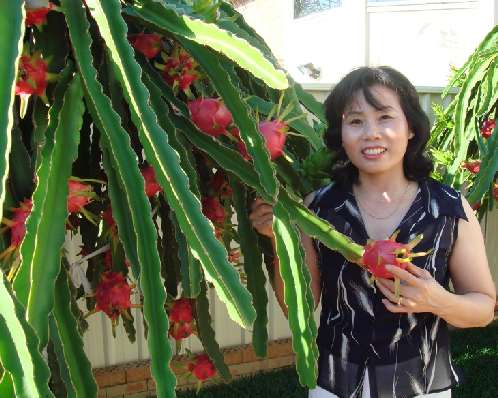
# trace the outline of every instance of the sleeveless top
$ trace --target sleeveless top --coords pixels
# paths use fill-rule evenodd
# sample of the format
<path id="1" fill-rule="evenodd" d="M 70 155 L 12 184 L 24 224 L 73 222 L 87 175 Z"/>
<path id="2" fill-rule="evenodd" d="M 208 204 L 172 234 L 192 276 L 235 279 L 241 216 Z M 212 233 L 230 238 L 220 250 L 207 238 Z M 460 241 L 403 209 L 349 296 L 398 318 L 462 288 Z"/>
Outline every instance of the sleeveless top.
<path id="1" fill-rule="evenodd" d="M 385 296 L 369 282 L 370 274 L 357 265 L 349 262 L 340 254 L 327 248 L 321 242 L 314 240 L 321 276 L 321 300 L 322 306 L 317 341 L 320 353 L 318 367 L 318 385 L 342 398 L 359 396 L 362 391 L 363 378 L 367 368 L 370 385 L 371 398 L 409 397 L 446 390 L 458 384 L 458 378 L 452 366 L 449 348 L 449 336 L 446 322 L 432 313 L 397 314 L 389 312 L 381 301 Z M 414 248 L 414 252 L 433 250 L 427 256 L 414 258 L 412 262 L 419 267 L 427 269 L 442 286 L 448 289 L 449 279 L 448 260 L 457 237 L 459 218 L 467 220 L 458 192 L 431 179 L 421 180 L 415 198 L 398 227 L 399 233 L 396 241 L 406 243 L 422 232 L 423 240 Z M 367 243 L 368 236 L 350 185 L 342 188 L 331 184 L 318 190 L 309 208 L 355 242 L 362 245 Z"/>

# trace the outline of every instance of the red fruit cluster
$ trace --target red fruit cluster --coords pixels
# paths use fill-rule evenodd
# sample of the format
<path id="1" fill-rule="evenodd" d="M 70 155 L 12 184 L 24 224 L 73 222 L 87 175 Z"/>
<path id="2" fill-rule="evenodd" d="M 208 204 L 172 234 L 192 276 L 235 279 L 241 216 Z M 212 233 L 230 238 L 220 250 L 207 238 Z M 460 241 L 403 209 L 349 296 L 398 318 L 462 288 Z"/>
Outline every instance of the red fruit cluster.
<path id="1" fill-rule="evenodd" d="M 497 199 L 498 201 L 498 184 L 495 183 L 493 187 L 493 195 L 496 201 Z"/>
<path id="2" fill-rule="evenodd" d="M 73 179 L 69 179 L 68 183 L 69 191 L 67 202 L 67 208 L 70 213 L 79 213 L 84 211 L 84 207 L 92 201 L 96 196 L 93 190 L 91 185 L 82 183 L 80 181 Z"/>
<path id="3" fill-rule="evenodd" d="M 145 190 L 147 197 L 151 197 L 158 193 L 158 192 L 162 192 L 162 188 L 161 187 L 157 182 L 155 178 L 155 173 L 154 169 L 150 166 L 143 168 L 141 171 L 143 177 L 145 181 Z"/>
<path id="4" fill-rule="evenodd" d="M 161 50 L 161 36 L 157 34 L 152 34 L 138 33 L 140 34 L 130 35 L 129 34 L 128 39 L 133 47 L 139 52 L 149 59 L 157 56 Z"/>
<path id="5" fill-rule="evenodd" d="M 102 272 L 100 281 L 96 288 L 95 293 L 96 304 L 95 311 L 102 311 L 110 318 L 114 321 L 119 317 L 119 315 L 127 311 L 131 306 L 131 302 L 130 298 L 132 289 L 128 284 L 124 275 L 123 274 L 110 271 Z"/>
<path id="6" fill-rule="evenodd" d="M 172 55 L 165 59 L 166 63 L 162 66 L 163 72 L 163 76 L 166 82 L 174 88 L 178 86 L 180 90 L 184 91 L 188 89 L 192 83 L 198 79 L 199 75 L 196 69 L 196 63 L 188 53 L 183 49 L 178 49 L 178 48 L 173 51 Z"/>
<path id="7" fill-rule="evenodd" d="M 26 27 L 35 26 L 40 27 L 38 26 L 44 25 L 47 21 L 47 14 L 54 8 L 53 4 L 49 2 L 48 7 L 34 8 L 27 8 L 26 13 L 26 19 L 25 21 Z"/>
<path id="8" fill-rule="evenodd" d="M 228 127 L 232 122 L 232 115 L 220 99 L 212 98 L 200 98 L 189 102 L 188 107 L 194 124 L 204 133 L 212 136 L 217 137 L 226 133 Z"/>
<path id="9" fill-rule="evenodd" d="M 189 337 L 193 333 L 194 327 L 193 315 L 192 300 L 185 298 L 181 298 L 174 301 L 171 309 L 169 315 L 170 324 L 169 335 L 177 341 Z"/>
<path id="10" fill-rule="evenodd" d="M 492 135 L 493 131 L 496 127 L 496 120 L 492 120 L 491 119 L 484 121 L 481 127 L 480 132 L 482 136 L 486 139 L 487 139 Z"/>
<path id="11" fill-rule="evenodd" d="M 283 121 L 279 120 L 273 120 L 271 121 L 264 121 L 259 124 L 259 129 L 262 135 L 264 136 L 267 149 L 269 150 L 271 161 L 279 157 L 283 154 L 283 150 L 287 136 L 286 135 L 288 128 L 287 124 Z"/>
<path id="12" fill-rule="evenodd" d="M 195 355 L 195 359 L 188 364 L 188 370 L 201 382 L 213 377 L 216 375 L 216 369 L 214 365 L 210 359 L 206 354 Z"/>
<path id="13" fill-rule="evenodd" d="M 207 196 L 202 199 L 202 211 L 205 216 L 209 219 L 216 225 L 221 225 L 224 223 L 226 214 L 224 208 L 220 202 L 219 198 L 214 196 Z"/>
<path id="14" fill-rule="evenodd" d="M 464 162 L 463 167 L 469 171 L 473 174 L 475 174 L 479 173 L 481 161 L 479 160 L 475 160 L 477 161 Z"/>
<path id="15" fill-rule="evenodd" d="M 38 53 L 31 56 L 27 55 L 21 56 L 19 65 L 18 76 L 15 91 L 16 95 L 29 95 L 33 94 L 39 96 L 45 96 L 45 91 L 48 83 L 48 65 L 46 61 L 42 59 Z"/>

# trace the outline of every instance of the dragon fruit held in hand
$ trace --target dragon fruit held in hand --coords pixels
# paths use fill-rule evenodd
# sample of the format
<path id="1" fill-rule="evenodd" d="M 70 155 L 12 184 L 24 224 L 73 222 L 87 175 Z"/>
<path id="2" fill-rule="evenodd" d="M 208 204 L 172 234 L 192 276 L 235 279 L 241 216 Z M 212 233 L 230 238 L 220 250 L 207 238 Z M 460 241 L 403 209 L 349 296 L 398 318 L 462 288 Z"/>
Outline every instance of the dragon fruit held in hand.
<path id="1" fill-rule="evenodd" d="M 411 260 L 415 257 L 423 256 L 427 254 L 426 252 L 417 253 L 413 253 L 412 250 L 423 238 L 421 234 L 408 243 L 404 244 L 396 241 L 398 231 L 388 239 L 382 240 L 369 241 L 366 246 L 362 259 L 362 263 L 372 275 L 373 277 L 378 278 L 394 279 L 394 276 L 384 267 L 388 264 L 396 266 L 404 269 Z"/>

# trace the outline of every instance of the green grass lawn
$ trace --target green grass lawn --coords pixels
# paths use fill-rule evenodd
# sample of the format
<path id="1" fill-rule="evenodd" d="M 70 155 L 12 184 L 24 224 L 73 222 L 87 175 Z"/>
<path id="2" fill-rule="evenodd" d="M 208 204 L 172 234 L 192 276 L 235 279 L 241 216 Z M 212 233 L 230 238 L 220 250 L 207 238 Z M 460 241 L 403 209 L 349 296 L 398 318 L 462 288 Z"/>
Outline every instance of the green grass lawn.
<path id="1" fill-rule="evenodd" d="M 454 361 L 462 378 L 461 386 L 453 391 L 452 398 L 498 398 L 498 321 L 492 325 L 483 329 L 455 330 L 452 334 L 452 349 Z M 259 374 L 237 380 L 229 384 L 215 386 L 201 390 L 198 395 L 192 391 L 181 392 L 177 394 L 178 398 L 253 398 L 257 397 L 266 398 L 307 398 L 307 391 L 299 385 L 296 373 L 293 367 L 280 370 Z"/>

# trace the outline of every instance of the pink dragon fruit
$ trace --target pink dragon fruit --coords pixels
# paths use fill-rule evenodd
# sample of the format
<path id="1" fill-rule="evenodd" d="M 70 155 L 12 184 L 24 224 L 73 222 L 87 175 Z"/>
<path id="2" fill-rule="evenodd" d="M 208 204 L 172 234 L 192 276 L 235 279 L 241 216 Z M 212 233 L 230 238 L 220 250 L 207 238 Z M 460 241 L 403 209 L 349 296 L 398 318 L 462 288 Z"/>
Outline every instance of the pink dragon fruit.
<path id="1" fill-rule="evenodd" d="M 45 93 L 48 82 L 48 65 L 46 61 L 41 58 L 39 54 L 35 54 L 33 55 L 25 55 L 21 56 L 19 64 L 18 79 L 17 79 L 15 91 L 16 95 L 36 95 L 41 97 L 45 97 Z"/>
<path id="2" fill-rule="evenodd" d="M 273 120 L 271 121 L 266 121 L 260 122 L 259 127 L 260 132 L 264 136 L 267 148 L 270 154 L 270 158 L 273 160 L 279 157 L 283 154 L 283 149 L 285 144 L 288 127 L 286 123 L 280 120 Z"/>
<path id="3" fill-rule="evenodd" d="M 67 208 L 70 213 L 84 213 L 84 207 L 92 201 L 97 195 L 93 192 L 92 186 L 88 184 L 85 184 L 75 179 L 70 178 L 68 182 L 69 192 L 67 200 Z"/>
<path id="4" fill-rule="evenodd" d="M 133 47 L 139 52 L 149 59 L 157 56 L 161 50 L 161 36 L 157 34 L 152 34 L 138 33 L 140 34 L 131 35 L 130 34 L 128 38 Z"/>
<path id="5" fill-rule="evenodd" d="M 215 98 L 200 98 L 189 102 L 188 105 L 194 124 L 204 133 L 215 137 L 225 134 L 228 126 L 232 123 L 232 116 L 230 112 L 220 100 Z"/>
<path id="6" fill-rule="evenodd" d="M 128 309 L 132 306 L 130 297 L 132 289 L 130 285 L 127 282 L 125 277 L 122 273 L 118 273 L 110 271 L 106 271 L 101 274 L 100 281 L 96 288 L 95 293 L 96 304 L 95 311 L 102 311 L 112 320 L 114 325 L 120 315 L 128 311 Z"/>

